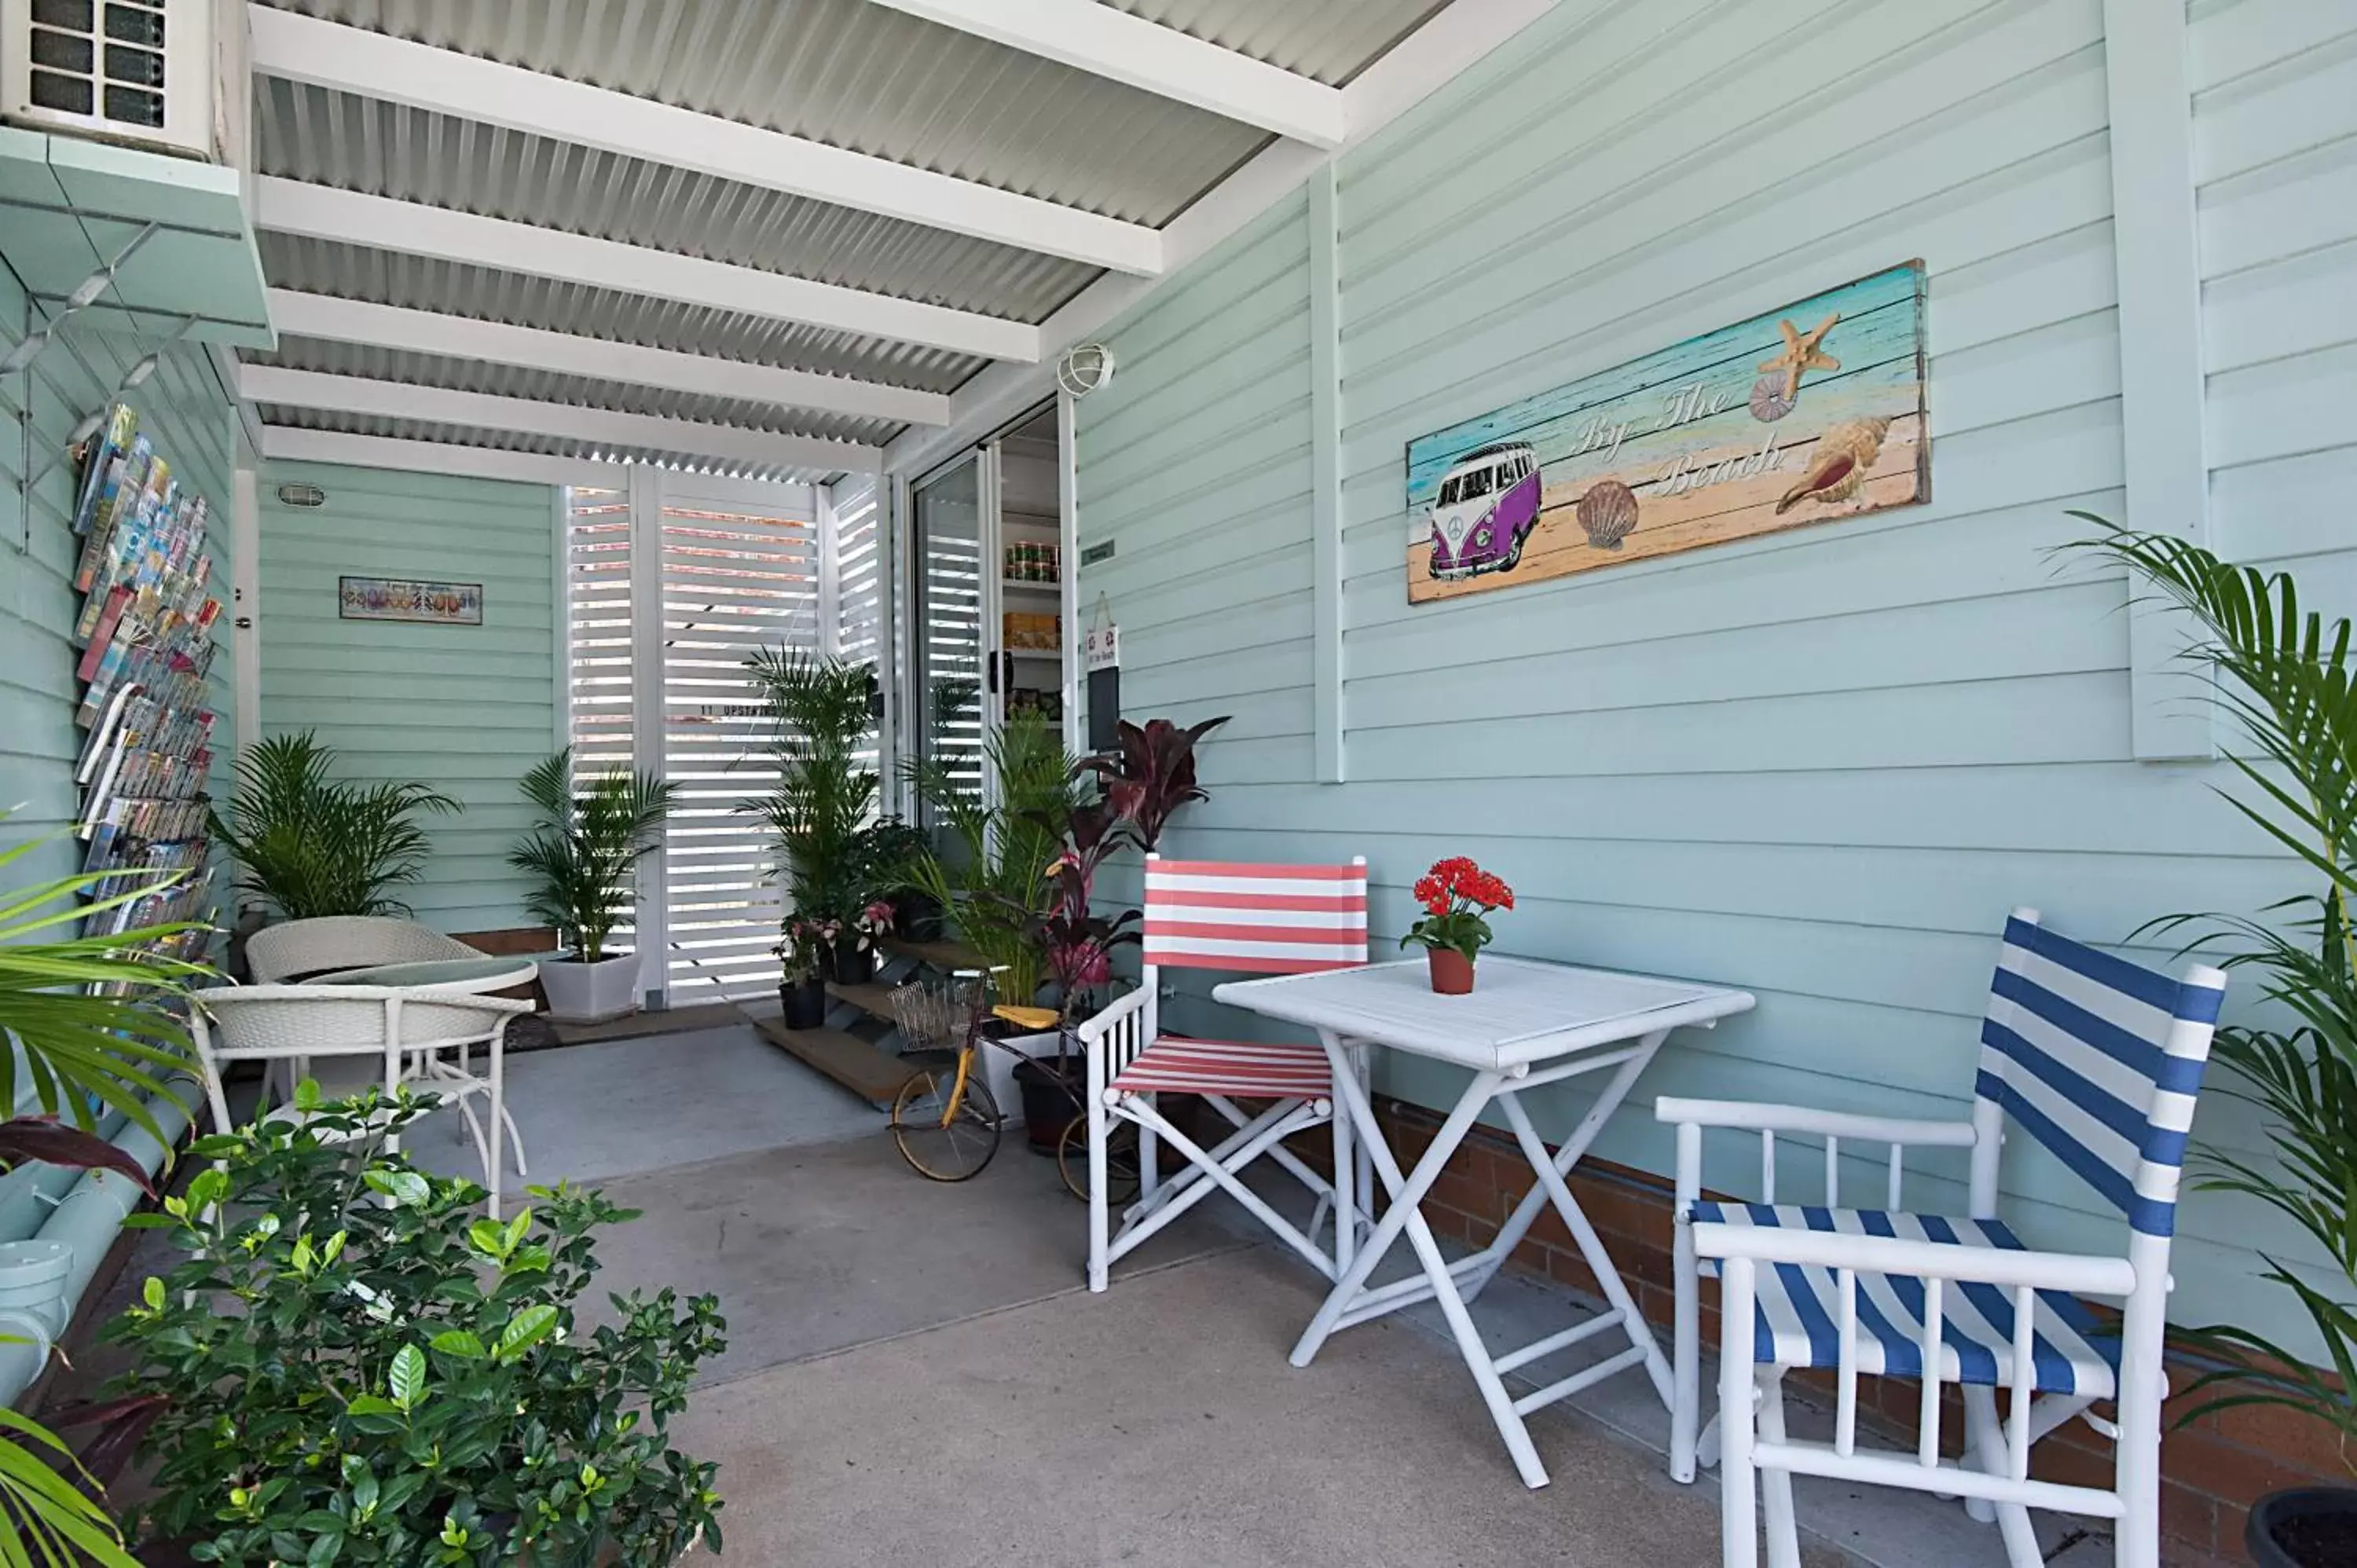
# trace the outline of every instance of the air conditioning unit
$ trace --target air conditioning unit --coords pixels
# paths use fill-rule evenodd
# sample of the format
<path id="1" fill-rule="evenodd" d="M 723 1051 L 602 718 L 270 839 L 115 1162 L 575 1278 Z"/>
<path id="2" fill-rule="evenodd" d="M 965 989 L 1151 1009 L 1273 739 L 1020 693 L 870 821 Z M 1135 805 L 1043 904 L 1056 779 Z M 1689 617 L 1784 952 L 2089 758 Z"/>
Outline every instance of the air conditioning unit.
<path id="1" fill-rule="evenodd" d="M 213 0 L 0 0 L 0 119 L 30 128 L 83 134 L 210 159 L 219 156 L 221 123 L 216 102 L 225 61 L 217 57 L 217 11 L 239 16 Z"/>

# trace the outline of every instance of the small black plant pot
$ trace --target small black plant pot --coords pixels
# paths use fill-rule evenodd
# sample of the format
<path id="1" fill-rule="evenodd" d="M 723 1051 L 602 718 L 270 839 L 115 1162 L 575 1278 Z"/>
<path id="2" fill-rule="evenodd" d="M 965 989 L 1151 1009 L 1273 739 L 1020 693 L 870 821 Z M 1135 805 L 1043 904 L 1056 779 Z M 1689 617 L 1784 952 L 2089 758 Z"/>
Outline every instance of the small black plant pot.
<path id="1" fill-rule="evenodd" d="M 940 902 L 928 893 L 908 889 L 893 898 L 895 929 L 898 934 L 910 941 L 929 942 L 941 940 L 944 934 L 944 911 Z"/>
<path id="2" fill-rule="evenodd" d="M 2244 1544 L 2255 1568 L 2341 1568 L 2357 1562 L 2357 1487 L 2316 1487 L 2287 1489 L 2266 1495 L 2253 1507 L 2246 1522 Z"/>
<path id="3" fill-rule="evenodd" d="M 873 980 L 877 970 L 877 952 L 872 943 L 863 947 L 856 937 L 845 937 L 834 946 L 830 953 L 830 978 L 841 984 L 862 984 Z"/>
<path id="4" fill-rule="evenodd" d="M 1028 1142 L 1032 1153 L 1055 1157 L 1066 1127 L 1084 1111 L 1082 1099 L 1085 1087 L 1080 1058 L 1068 1058 L 1063 1060 L 1071 1074 L 1060 1071 L 1058 1058 L 1051 1057 L 1039 1059 L 1026 1058 L 1017 1063 L 1012 1072 L 1020 1092 Z"/>
<path id="5" fill-rule="evenodd" d="M 816 976 L 799 985 L 781 985 L 780 991 L 785 1028 L 794 1030 L 813 1029 L 823 1026 L 828 1010 L 828 998 L 823 980 Z"/>

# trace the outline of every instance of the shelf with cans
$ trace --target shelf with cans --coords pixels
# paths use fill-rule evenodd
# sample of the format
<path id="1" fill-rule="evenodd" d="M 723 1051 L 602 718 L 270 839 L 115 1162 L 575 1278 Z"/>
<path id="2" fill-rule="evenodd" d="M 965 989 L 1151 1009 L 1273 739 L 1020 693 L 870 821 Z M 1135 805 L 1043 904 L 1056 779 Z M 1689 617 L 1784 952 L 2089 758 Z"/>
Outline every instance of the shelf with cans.
<path id="1" fill-rule="evenodd" d="M 101 935 L 192 919 L 209 922 L 212 914 L 206 784 L 212 762 L 215 719 L 209 683 L 221 604 L 210 590 L 212 558 L 206 546 L 210 503 L 181 482 L 127 404 L 116 404 L 86 444 L 77 487 L 73 529 L 81 540 L 73 585 L 83 596 L 73 633 L 81 693 L 74 719 L 86 733 L 76 768 L 85 872 L 109 875 L 89 895 L 97 904 L 154 884 L 153 871 L 180 871 L 186 876 L 84 919 L 84 935 Z M 192 930 L 168 944 L 177 956 L 191 956 L 202 950 L 208 933 Z"/>

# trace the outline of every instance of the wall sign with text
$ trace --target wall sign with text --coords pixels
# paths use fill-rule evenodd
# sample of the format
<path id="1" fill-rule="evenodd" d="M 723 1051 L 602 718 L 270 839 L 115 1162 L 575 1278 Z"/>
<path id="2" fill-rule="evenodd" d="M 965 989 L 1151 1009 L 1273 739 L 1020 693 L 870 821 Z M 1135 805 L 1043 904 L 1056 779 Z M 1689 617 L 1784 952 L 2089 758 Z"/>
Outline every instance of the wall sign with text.
<path id="1" fill-rule="evenodd" d="M 1408 596 L 1415 604 L 1513 585 L 1930 499 L 1929 434 L 1925 412 L 1924 269 L 1916 260 L 1415 439 L 1407 446 Z"/>
<path id="2" fill-rule="evenodd" d="M 342 576 L 339 585 L 339 617 L 345 619 L 382 620 L 469 626 L 483 625 L 483 585 Z"/>

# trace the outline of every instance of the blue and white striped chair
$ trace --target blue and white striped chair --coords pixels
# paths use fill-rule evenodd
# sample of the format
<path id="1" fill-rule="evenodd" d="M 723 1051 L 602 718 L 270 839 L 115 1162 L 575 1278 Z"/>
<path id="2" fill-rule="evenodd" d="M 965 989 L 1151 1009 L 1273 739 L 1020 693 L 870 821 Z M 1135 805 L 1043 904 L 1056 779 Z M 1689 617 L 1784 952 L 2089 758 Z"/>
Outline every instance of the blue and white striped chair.
<path id="1" fill-rule="evenodd" d="M 1977 1519 L 1996 1520 L 2012 1568 L 2040 1568 L 2029 1507 L 2115 1520 L 2120 1568 L 2156 1568 L 2167 1269 L 2181 1165 L 2226 976 L 2196 964 L 2176 980 L 2054 935 L 2027 908 L 2008 920 L 1986 1014 L 1973 1116 L 1967 1123 L 1894 1120 L 1770 1105 L 1663 1098 L 1656 1114 L 1677 1126 L 1679 1208 L 1672 1474 L 1693 1480 L 1698 1446 L 1698 1275 L 1706 1269 L 1721 1278 L 1720 1452 L 1727 1568 L 1753 1568 L 1759 1549 L 1755 1474 L 1763 1481 L 1770 1563 L 1777 1568 L 1800 1564 L 1791 1479 L 1795 1471 L 1963 1497 Z M 2000 1151 L 2008 1121 L 2047 1149 L 2126 1218 L 2124 1254 L 2094 1256 L 2031 1251 L 1996 1218 Z M 2115 1442 L 2115 1484 L 2109 1490 L 2029 1479 L 2029 1448 L 2040 1437 L 2079 1415 Z M 1970 1150 L 1969 1218 L 1900 1212 L 1903 1155 L 1910 1144 Z M 1922 1380 L 1915 1452 L 1868 1449 L 1856 1441 L 1859 1375 Z M 1702 1133 L 1706 1127 L 1753 1130 L 1762 1138 L 1762 1204 L 1702 1201 Z M 1835 1431 L 1831 1444 L 1792 1441 L 1785 1432 L 1781 1380 L 1793 1368 L 1833 1370 L 1836 1383 Z M 1774 1163 L 1779 1137 L 1824 1141 L 1825 1207 L 1777 1205 Z M 1886 1208 L 1838 1208 L 1842 1143 L 1889 1146 Z M 1966 1424 L 1964 1464 L 1940 1458 L 1943 1384 L 1961 1384 Z M 2077 1298 L 2088 1294 L 2125 1303 L 2116 1326 L 2100 1325 Z M 2116 1401 L 2116 1424 L 2088 1412 L 2104 1399 Z M 2008 1416 L 2000 1421 L 1996 1390 L 2011 1391 Z"/>

